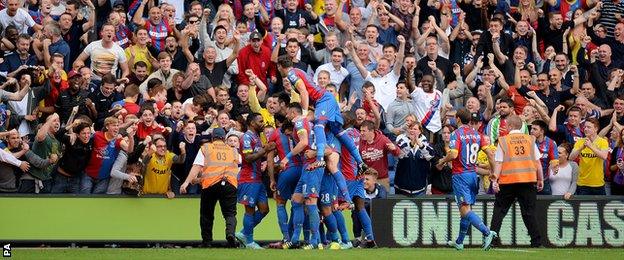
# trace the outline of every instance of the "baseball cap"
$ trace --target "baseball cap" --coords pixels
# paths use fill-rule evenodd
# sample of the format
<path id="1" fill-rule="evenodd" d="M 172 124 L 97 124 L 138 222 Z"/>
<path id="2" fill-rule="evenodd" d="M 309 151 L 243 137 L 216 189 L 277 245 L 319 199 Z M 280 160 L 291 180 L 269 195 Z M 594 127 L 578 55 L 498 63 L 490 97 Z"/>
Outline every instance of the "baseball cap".
<path id="1" fill-rule="evenodd" d="M 74 77 L 80 76 L 80 77 L 82 76 L 79 72 L 75 70 L 71 70 L 68 74 L 68 79 L 70 79 Z"/>
<path id="2" fill-rule="evenodd" d="M 218 138 L 219 139 L 225 139 L 226 135 L 226 133 L 224 129 L 222 128 L 214 128 L 212 132 L 212 138 L 214 139 Z"/>
<path id="3" fill-rule="evenodd" d="M 249 39 L 251 40 L 258 39 L 258 40 L 262 39 L 262 37 L 260 33 L 256 31 L 255 31 L 251 33 Z"/>

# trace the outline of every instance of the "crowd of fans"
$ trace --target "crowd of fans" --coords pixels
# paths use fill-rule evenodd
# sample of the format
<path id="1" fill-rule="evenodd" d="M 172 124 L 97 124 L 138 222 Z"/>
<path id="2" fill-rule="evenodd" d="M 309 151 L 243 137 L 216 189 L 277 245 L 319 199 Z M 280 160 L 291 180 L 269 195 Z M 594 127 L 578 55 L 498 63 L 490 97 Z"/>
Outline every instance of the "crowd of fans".
<path id="1" fill-rule="evenodd" d="M 448 151 L 450 133 L 457 128 L 456 110 L 464 107 L 472 113 L 471 125 L 488 136 L 492 145 L 509 131 L 505 117 L 517 113 L 525 122 L 523 130 L 534 136 L 542 155 L 542 165 L 546 183 L 542 194 L 570 196 L 615 194 L 624 195 L 624 87 L 624 3 L 619 0 L 548 0 L 544 1 L 450 0 L 343 1 L 333 0 L 233 0 L 229 1 L 137 0 L 5 0 L 0 15 L 2 30 L 0 76 L 0 125 L 4 148 L 0 153 L 0 193 L 44 193 L 117 194 L 137 192 L 134 183 L 142 183 L 141 194 L 163 194 L 170 198 L 178 194 L 202 143 L 216 126 L 227 130 L 227 144 L 239 148 L 247 116 L 261 114 L 264 124 L 263 143 L 271 131 L 285 123 L 287 104 L 304 101 L 277 70 L 278 57 L 288 57 L 316 83 L 332 92 L 340 103 L 346 126 L 360 131 L 359 150 L 365 163 L 378 171 L 378 176 L 367 176 L 367 190 L 371 198 L 387 192 L 410 196 L 451 193 L 451 164 L 437 163 Z M 491 193 L 487 155 L 472 153 L 478 157 L 481 193 Z M 198 185 L 188 187 L 189 193 L 199 193 Z"/>

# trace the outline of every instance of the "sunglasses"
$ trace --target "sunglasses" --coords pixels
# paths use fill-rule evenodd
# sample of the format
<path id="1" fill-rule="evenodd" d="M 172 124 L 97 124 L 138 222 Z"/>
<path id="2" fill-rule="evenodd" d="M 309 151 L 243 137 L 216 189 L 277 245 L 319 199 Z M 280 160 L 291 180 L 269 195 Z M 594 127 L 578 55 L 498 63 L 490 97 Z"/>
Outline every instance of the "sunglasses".
<path id="1" fill-rule="evenodd" d="M 194 24 L 200 21 L 198 20 L 189 20 L 188 23 L 190 24 Z"/>

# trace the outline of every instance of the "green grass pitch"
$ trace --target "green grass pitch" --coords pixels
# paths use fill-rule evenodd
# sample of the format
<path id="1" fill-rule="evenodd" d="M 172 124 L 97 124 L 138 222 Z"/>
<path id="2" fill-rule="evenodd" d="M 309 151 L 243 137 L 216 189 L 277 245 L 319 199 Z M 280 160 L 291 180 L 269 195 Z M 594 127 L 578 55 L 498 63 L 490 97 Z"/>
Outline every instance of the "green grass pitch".
<path id="1" fill-rule="evenodd" d="M 624 254 L 624 249 L 537 249 L 523 248 L 517 249 L 495 248 L 486 252 L 479 249 L 467 249 L 463 251 L 456 251 L 452 249 L 432 249 L 414 248 L 392 249 L 385 248 L 371 249 L 331 250 L 313 250 L 309 251 L 299 250 L 278 250 L 274 249 L 260 250 L 230 249 L 70 249 L 62 248 L 40 249 L 29 249 L 13 248 L 12 257 L 19 259 L 269 259 L 273 260 L 278 259 L 387 259 L 459 259 L 463 260 L 472 259 L 555 259 L 621 259 Z"/>

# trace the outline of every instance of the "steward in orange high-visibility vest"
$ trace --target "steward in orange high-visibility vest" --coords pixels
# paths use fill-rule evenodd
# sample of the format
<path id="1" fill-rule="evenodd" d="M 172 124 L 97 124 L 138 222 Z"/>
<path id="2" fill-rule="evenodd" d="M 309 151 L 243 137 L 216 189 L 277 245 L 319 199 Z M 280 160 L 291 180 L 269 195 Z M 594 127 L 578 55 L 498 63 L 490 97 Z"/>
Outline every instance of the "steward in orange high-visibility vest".
<path id="1" fill-rule="evenodd" d="M 184 194 L 189 184 L 200 182 L 202 187 L 200 205 L 200 225 L 202 240 L 202 247 L 211 247 L 213 236 L 212 232 L 215 206 L 218 201 L 226 224 L 226 238 L 229 247 L 236 247 L 235 229 L 236 225 L 237 182 L 238 166 L 239 159 L 237 150 L 227 145 L 224 141 L 226 134 L 224 128 L 215 128 L 212 133 L 212 142 L 203 145 L 195 160 L 187 178 L 180 188 L 180 193 Z M 201 171 L 201 178 L 197 178 Z"/>
<path id="2" fill-rule="evenodd" d="M 534 137 L 523 133 L 521 130 L 523 123 L 522 119 L 515 115 L 507 117 L 507 123 L 510 130 L 509 134 L 503 137 L 499 137 L 499 141 L 495 157 L 494 173 L 491 175 L 492 187 L 495 193 L 495 199 L 493 214 L 490 229 L 500 234 L 502 222 L 510 207 L 518 200 L 523 221 L 531 238 L 531 247 L 540 247 L 542 243 L 540 233 L 537 226 L 537 221 L 534 214 L 537 195 L 537 192 L 542 190 L 543 186 L 543 180 L 542 169 L 540 161 L 541 155 L 535 142 Z"/>
<path id="3" fill-rule="evenodd" d="M 236 150 L 223 142 L 217 142 L 209 143 L 203 145 L 200 150 L 204 156 L 204 167 L 200 175 L 202 189 L 207 188 L 221 181 L 226 181 L 236 187 L 237 187 L 238 161 L 238 154 Z"/>
<path id="4" fill-rule="evenodd" d="M 523 133 L 511 133 L 507 135 L 499 138 L 499 145 L 503 153 L 503 162 L 501 166 L 501 172 L 498 180 L 498 184 L 529 183 L 533 183 L 537 182 L 537 178 L 536 174 L 537 168 L 534 162 L 535 154 L 534 146 L 535 142 L 534 137 Z"/>

